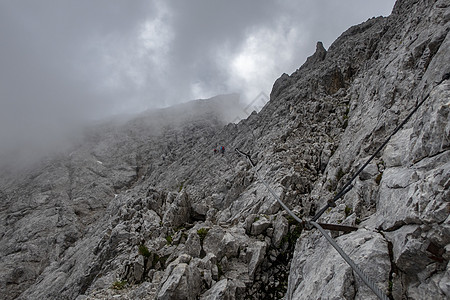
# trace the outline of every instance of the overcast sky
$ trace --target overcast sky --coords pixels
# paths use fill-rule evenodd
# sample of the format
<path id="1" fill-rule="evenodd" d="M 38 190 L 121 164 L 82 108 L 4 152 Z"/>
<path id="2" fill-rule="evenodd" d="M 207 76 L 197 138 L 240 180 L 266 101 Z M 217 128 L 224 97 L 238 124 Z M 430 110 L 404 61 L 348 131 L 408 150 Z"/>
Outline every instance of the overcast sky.
<path id="1" fill-rule="evenodd" d="M 292 73 L 314 52 L 317 41 L 322 41 L 326 49 L 348 27 L 362 22 L 373 16 L 389 15 L 394 4 L 394 0 L 276 0 L 272 1 L 202 0 L 134 1 L 104 0 L 0 0 L 0 151 L 10 144 L 23 145 L 34 140 L 44 144 L 53 137 L 65 135 L 65 130 L 89 119 L 99 119 L 112 114 L 138 112 L 150 108 L 167 106 L 192 99 L 205 98 L 224 93 L 240 93 L 243 100 L 249 101 L 263 90 L 269 95 L 273 82 L 283 73 Z"/>

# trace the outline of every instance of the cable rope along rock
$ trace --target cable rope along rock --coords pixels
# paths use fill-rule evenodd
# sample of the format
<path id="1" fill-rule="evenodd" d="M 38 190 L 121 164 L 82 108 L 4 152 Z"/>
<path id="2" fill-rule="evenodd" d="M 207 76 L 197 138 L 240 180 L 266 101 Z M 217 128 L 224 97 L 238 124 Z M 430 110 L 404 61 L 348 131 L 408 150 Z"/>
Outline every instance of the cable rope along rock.
<path id="1" fill-rule="evenodd" d="M 308 222 L 319 230 L 319 231 L 336 250 L 340 255 L 350 266 L 358 275 L 369 288 L 377 295 L 379 299 L 388 300 L 388 298 L 368 276 L 363 272 L 339 246 L 332 237 L 330 237 L 320 225 L 313 221 Z"/>
<path id="2" fill-rule="evenodd" d="M 310 221 L 317 221 L 326 210 L 331 207 L 336 207 L 335 202 L 344 196 L 348 192 L 353 188 L 353 181 L 367 166 L 375 157 L 387 144 L 392 137 L 394 135 L 402 128 L 420 107 L 429 97 L 431 93 L 428 93 L 414 108 L 408 115 L 394 130 L 386 139 L 380 147 L 371 156 L 355 173 L 346 183 L 333 199 L 327 202 L 327 204 L 321 209 L 319 211 Z M 445 73 L 440 82 L 437 83 L 436 86 L 440 85 L 444 81 L 450 79 L 450 73 Z"/>
<path id="3" fill-rule="evenodd" d="M 317 228 L 319 231 L 327 240 L 338 252 L 341 256 L 358 275 L 369 288 L 377 295 L 379 299 L 388 300 L 388 298 L 376 285 L 352 260 L 339 246 L 325 231 L 319 224 L 313 221 L 310 221 L 309 224 Z M 264 179 L 256 169 L 256 164 L 252 160 L 250 155 L 241 151 L 237 148 L 235 148 L 236 152 L 246 157 L 249 161 L 252 167 L 258 178 L 264 185 L 269 191 L 276 200 L 283 208 L 288 214 L 301 224 L 305 224 L 305 222 L 292 212 L 281 200 L 276 194 L 275 192 Z"/>

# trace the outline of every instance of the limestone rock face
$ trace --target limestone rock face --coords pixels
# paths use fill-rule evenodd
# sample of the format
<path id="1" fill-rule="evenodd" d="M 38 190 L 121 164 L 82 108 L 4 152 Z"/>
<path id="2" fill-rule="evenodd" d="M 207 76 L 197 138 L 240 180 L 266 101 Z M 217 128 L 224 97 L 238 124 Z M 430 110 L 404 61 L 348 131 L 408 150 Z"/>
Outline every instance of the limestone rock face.
<path id="1" fill-rule="evenodd" d="M 289 287 L 286 298 L 310 299 L 316 297 L 327 299 L 335 298 L 354 299 L 379 299 L 358 277 L 353 277 L 351 268 L 326 241 L 320 239 L 319 234 L 315 233 L 313 235 L 303 236 L 299 239 L 294 256 L 291 270 L 296 270 L 290 275 Z M 376 233 L 363 230 L 339 237 L 336 241 L 344 251 L 351 254 L 355 261 L 365 272 L 369 277 L 374 279 L 379 288 L 387 292 L 388 286 L 383 278 L 389 277 L 390 263 L 387 243 L 382 236 Z M 313 239 L 319 241 L 311 243 Z"/>
<path id="2" fill-rule="evenodd" d="M 283 74 L 274 84 L 269 102 L 262 110 L 235 124 L 226 122 L 236 118 L 240 109 L 235 95 L 225 96 L 140 115 L 121 123 L 111 122 L 88 130 L 83 144 L 17 174 L 0 176 L 0 294 L 6 299 L 296 299 L 375 299 L 374 295 L 319 233 L 315 230 L 307 231 L 283 210 L 262 182 L 261 177 L 279 198 L 301 218 L 307 220 L 338 192 L 418 103 L 428 95 L 427 99 L 367 167 L 353 181 L 353 188 L 320 218 L 320 222 L 358 227 L 353 233 L 331 232 L 338 244 L 383 291 L 394 299 L 445 299 L 449 297 L 450 221 L 449 211 L 450 159 L 450 82 L 447 78 L 450 71 L 450 6 L 446 0 L 430 1 L 403 0 L 397 2 L 390 17 L 373 18 L 346 31 L 326 51 L 319 42 L 316 51 L 293 75 Z M 250 153 L 257 168 L 252 169 L 246 159 L 235 152 L 234 147 Z M 211 150 L 223 144 L 227 150 L 224 154 L 216 154 Z M 225 106 L 228 98 L 233 107 Z"/>
<path id="3" fill-rule="evenodd" d="M 441 81 L 450 70 L 445 66 L 449 60 L 448 49 L 443 48 L 448 38 L 448 20 L 449 6 L 439 1 L 424 7 L 420 2 L 404 1 L 396 4 L 393 15 L 386 19 L 372 20 L 358 28 L 352 28 L 333 44 L 328 51 L 326 60 L 333 54 L 333 48 L 341 44 L 340 40 L 365 28 L 367 33 L 378 26 L 394 31 L 412 42 L 391 52 L 392 43 L 396 38 L 394 33 L 380 36 L 365 66 L 347 91 L 350 102 L 348 125 L 324 171 L 324 180 L 316 182 L 311 195 L 322 193 L 324 187 L 331 190 L 340 188 L 406 116 L 418 102 L 428 95 L 427 99 L 407 124 L 395 134 L 379 156 L 353 181 L 354 187 L 340 202 L 340 206 L 323 215 L 322 221 L 355 224 L 356 220 L 369 230 L 378 231 L 383 235 L 374 240 L 367 255 L 357 255 L 358 248 L 355 244 L 346 251 L 361 266 L 367 263 L 360 259 L 364 257 L 371 264 L 361 268 L 383 289 L 395 299 L 409 298 L 416 299 L 430 298 L 446 299 L 445 283 L 439 288 L 439 282 L 445 282 L 444 271 L 449 262 L 443 256 L 449 243 L 447 227 L 449 212 L 448 191 L 449 153 L 447 129 L 450 125 L 448 116 L 449 80 Z M 366 299 L 374 295 L 357 288 L 359 278 L 345 272 L 347 266 L 323 273 L 330 265 L 337 266 L 344 261 L 338 257 L 339 262 L 330 262 L 314 256 L 328 246 L 317 241 L 320 237 L 306 234 L 299 239 L 291 266 L 287 299 L 306 299 L 310 297 L 331 298 L 339 294 L 341 298 Z M 421 21 L 416 22 L 405 17 L 410 13 L 428 16 Z M 346 236 L 351 239 L 360 233 L 361 229 L 354 233 L 338 237 L 338 243 Z M 331 282 L 315 284 L 329 277 Z M 320 268 L 314 272 L 310 269 L 313 265 Z M 327 292 L 329 286 L 337 292 Z M 323 205 L 326 198 L 318 197 Z M 415 86 L 416 94 L 411 90 L 411 86 Z M 372 273 L 376 270 L 385 270 L 380 273 Z M 400 20 L 404 24 L 402 29 L 399 24 Z M 380 34 L 373 31 L 373 36 Z"/>

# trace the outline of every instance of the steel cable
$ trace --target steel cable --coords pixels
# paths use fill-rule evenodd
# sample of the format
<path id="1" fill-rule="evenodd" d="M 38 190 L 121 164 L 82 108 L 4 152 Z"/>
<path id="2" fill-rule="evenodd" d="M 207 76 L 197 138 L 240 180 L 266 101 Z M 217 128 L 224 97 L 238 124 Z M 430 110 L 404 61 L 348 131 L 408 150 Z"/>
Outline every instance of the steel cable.
<path id="1" fill-rule="evenodd" d="M 379 289 L 377 285 L 367 276 L 339 246 L 332 237 L 330 237 L 322 227 L 317 223 L 313 221 L 308 222 L 320 231 L 320 232 L 335 249 L 341 256 L 358 275 L 369 288 L 377 295 L 379 299 L 388 300 L 388 298 L 384 292 Z"/>
<path id="2" fill-rule="evenodd" d="M 333 199 L 328 202 L 310 221 L 305 222 L 293 213 L 281 200 L 256 169 L 256 164 L 251 159 L 250 155 L 241 151 L 237 148 L 234 149 L 241 155 L 246 156 L 250 163 L 259 180 L 262 182 L 272 195 L 288 214 L 301 224 L 316 227 L 319 231 L 358 275 L 369 288 L 376 294 L 379 299 L 388 300 L 388 298 L 384 292 L 379 289 L 376 285 L 352 260 L 326 232 L 319 224 L 315 222 L 329 207 L 334 207 L 336 201 L 342 197 L 353 188 L 352 182 L 367 166 L 375 157 L 387 144 L 392 137 L 394 135 L 402 128 L 420 107 L 429 97 L 431 93 L 428 93 L 412 110 L 407 116 L 393 131 L 386 139 L 383 143 L 359 169 L 355 173 L 346 183 Z M 436 86 L 440 85 L 443 81 L 450 79 L 450 73 L 446 73 L 436 85 Z"/>
<path id="3" fill-rule="evenodd" d="M 334 203 L 342 197 L 348 192 L 350 191 L 353 186 L 352 183 L 353 181 L 367 166 L 375 157 L 387 144 L 392 137 L 394 135 L 402 128 L 420 107 L 429 97 L 431 93 L 428 93 L 412 110 L 407 116 L 393 131 L 386 139 L 380 147 L 371 156 L 355 173 L 346 183 L 333 199 L 328 202 L 310 221 L 315 221 L 319 219 L 322 214 L 330 207 L 334 207 L 335 205 Z M 441 84 L 444 81 L 450 79 L 450 73 L 446 73 L 448 74 L 444 74 L 440 82 L 437 83 L 436 86 Z"/>
<path id="4" fill-rule="evenodd" d="M 382 300 L 388 300 L 388 298 L 376 285 L 351 259 L 337 244 L 325 231 L 319 224 L 313 221 L 307 222 L 317 228 L 320 232 L 327 240 L 338 252 L 341 256 L 370 289 Z M 269 191 L 276 200 L 283 208 L 288 214 L 301 224 L 305 223 L 287 207 L 281 200 L 274 191 L 264 179 L 256 169 L 256 165 L 251 159 L 250 155 L 241 151 L 236 148 L 235 150 L 241 155 L 246 156 L 250 163 L 254 172 L 256 173 L 257 177 L 264 185 Z"/>

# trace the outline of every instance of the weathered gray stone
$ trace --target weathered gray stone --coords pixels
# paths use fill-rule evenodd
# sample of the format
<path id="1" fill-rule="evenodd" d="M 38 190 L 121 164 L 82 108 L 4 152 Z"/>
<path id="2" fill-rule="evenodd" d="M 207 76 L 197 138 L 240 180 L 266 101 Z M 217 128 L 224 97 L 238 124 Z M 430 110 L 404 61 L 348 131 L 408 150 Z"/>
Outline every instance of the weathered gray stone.
<path id="1" fill-rule="evenodd" d="M 236 299 L 235 295 L 236 289 L 233 285 L 231 281 L 227 279 L 223 279 L 219 281 L 201 296 L 200 299 L 205 300 L 231 300 Z"/>
<path id="2" fill-rule="evenodd" d="M 250 234 L 252 227 L 253 224 L 255 220 L 258 216 L 257 214 L 251 214 L 245 218 L 244 227 L 246 231 L 246 233 Z"/>
<path id="3" fill-rule="evenodd" d="M 176 299 L 188 299 L 188 287 L 185 281 L 186 280 L 185 276 L 186 270 L 188 266 L 186 263 L 181 263 L 176 265 L 168 278 L 164 283 L 159 291 L 157 299 L 165 300 Z M 179 289 L 184 287 L 184 291 Z"/>
<path id="4" fill-rule="evenodd" d="M 235 237 L 235 236 L 228 232 L 226 232 L 223 237 L 220 243 L 220 244 L 224 257 L 235 257 L 238 255 L 239 245 L 238 241 Z"/>
<path id="5" fill-rule="evenodd" d="M 133 267 L 134 277 L 135 282 L 140 282 L 143 280 L 144 270 L 144 257 L 140 255 L 135 262 Z"/>
<path id="6" fill-rule="evenodd" d="M 296 272 L 290 276 L 287 295 L 288 299 L 307 299 L 312 297 L 331 298 L 335 297 L 365 299 L 378 299 L 375 295 L 370 291 L 358 277 L 354 277 L 351 269 L 330 245 L 318 233 L 304 235 L 299 239 L 291 266 L 291 271 Z M 388 289 L 387 282 L 389 277 L 390 265 L 388 250 L 386 241 L 378 234 L 361 230 L 356 232 L 339 237 L 337 241 L 346 253 L 351 253 L 359 267 L 384 291 Z"/>
<path id="7" fill-rule="evenodd" d="M 420 235 L 421 231 L 418 225 L 406 225 L 395 231 L 386 233 L 385 235 L 389 241 L 393 244 L 393 249 L 394 261 L 397 267 L 403 271 L 412 274 L 416 274 L 422 270 L 425 266 L 431 262 L 431 261 L 424 252 L 424 242 Z"/>
<path id="8" fill-rule="evenodd" d="M 383 152 L 383 161 L 385 162 L 385 166 L 389 168 L 401 166 L 404 159 L 408 156 L 407 149 L 405 146 L 410 140 L 411 135 L 413 132 L 413 128 L 409 128 L 401 131 L 394 136 L 390 141 L 390 142 L 386 147 Z"/>
<path id="9" fill-rule="evenodd" d="M 266 252 L 267 246 L 265 242 L 264 242 L 257 241 L 251 244 L 250 244 L 247 250 L 248 253 L 250 253 L 250 260 L 248 263 L 248 273 L 250 278 L 253 278 L 257 269 L 261 263 L 263 259 Z"/>
<path id="10" fill-rule="evenodd" d="M 367 180 L 371 178 L 372 178 L 379 173 L 377 165 L 373 163 L 367 165 L 365 169 L 360 173 L 359 178 L 362 180 Z"/>
<path id="11" fill-rule="evenodd" d="M 450 299 L 450 266 L 448 263 L 446 271 L 439 282 L 439 287 L 448 299 L 449 297 Z"/>
<path id="12" fill-rule="evenodd" d="M 185 258 L 180 259 L 180 262 L 174 263 L 173 266 L 174 266 L 170 274 L 161 287 L 158 293 L 157 299 L 196 299 L 200 291 L 201 285 L 200 276 L 200 272 L 195 266 L 189 265 L 184 261 L 190 258 L 186 256 Z"/>
<path id="13" fill-rule="evenodd" d="M 262 216 L 254 222 L 253 223 L 251 227 L 251 235 L 255 235 L 254 236 L 264 233 L 266 229 L 270 227 L 272 224 L 269 219 L 265 218 L 267 217 Z"/>
<path id="14" fill-rule="evenodd" d="M 185 245 L 187 254 L 191 255 L 193 257 L 199 257 L 202 249 L 200 239 L 196 231 L 191 231 L 189 234 Z"/>
<path id="15" fill-rule="evenodd" d="M 178 227 L 188 222 L 190 215 L 190 206 L 187 194 L 184 192 L 180 192 L 174 200 L 166 210 L 163 217 L 162 221 L 165 226 L 170 227 Z"/>
<path id="16" fill-rule="evenodd" d="M 218 226 L 215 226 L 209 230 L 203 242 L 203 248 L 206 253 L 211 253 L 215 255 L 218 259 L 221 259 L 223 255 L 223 250 L 221 247 L 221 242 L 225 234 L 225 232 L 222 228 Z"/>
<path id="17" fill-rule="evenodd" d="M 279 213 L 276 218 L 273 225 L 274 227 L 274 233 L 272 239 L 272 244 L 277 248 L 279 247 L 283 238 L 288 232 L 289 227 L 288 220 L 281 215 Z"/>
<path id="18" fill-rule="evenodd" d="M 383 174 L 383 181 L 380 188 L 380 194 L 377 209 L 377 213 L 384 229 L 388 229 L 403 224 L 409 224 L 411 223 L 420 224 L 422 219 L 430 224 L 431 222 L 442 223 L 448 216 L 448 204 L 443 193 L 436 193 L 436 191 L 443 190 L 446 180 L 450 174 L 448 159 L 450 157 L 450 153 L 447 152 L 432 158 L 424 159 L 412 168 L 405 167 L 401 168 L 387 168 Z M 433 168 L 431 167 L 440 163 L 439 167 Z"/>

